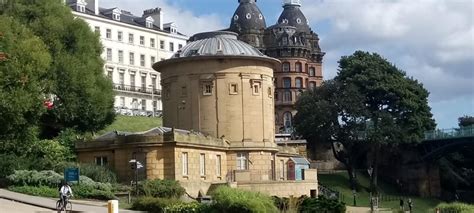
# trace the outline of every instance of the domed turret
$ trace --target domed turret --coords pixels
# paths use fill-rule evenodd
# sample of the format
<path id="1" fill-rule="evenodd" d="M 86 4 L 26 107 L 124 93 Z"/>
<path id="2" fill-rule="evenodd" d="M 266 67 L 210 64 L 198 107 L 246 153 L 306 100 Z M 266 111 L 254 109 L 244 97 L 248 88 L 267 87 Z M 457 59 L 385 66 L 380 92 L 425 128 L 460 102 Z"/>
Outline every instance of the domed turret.
<path id="1" fill-rule="evenodd" d="M 256 4 L 256 0 L 239 0 L 240 5 L 235 12 L 232 18 L 229 30 L 230 30 L 239 34 L 246 33 L 255 33 L 261 30 L 266 28 L 265 18 Z"/>
<path id="2" fill-rule="evenodd" d="M 301 4 L 300 0 L 283 0 L 283 7 L 284 9 L 278 20 L 278 24 L 288 24 L 288 25 L 296 27 L 298 32 L 310 32 L 311 30 L 309 26 L 309 24 L 306 18 L 300 9 L 301 5 Z"/>

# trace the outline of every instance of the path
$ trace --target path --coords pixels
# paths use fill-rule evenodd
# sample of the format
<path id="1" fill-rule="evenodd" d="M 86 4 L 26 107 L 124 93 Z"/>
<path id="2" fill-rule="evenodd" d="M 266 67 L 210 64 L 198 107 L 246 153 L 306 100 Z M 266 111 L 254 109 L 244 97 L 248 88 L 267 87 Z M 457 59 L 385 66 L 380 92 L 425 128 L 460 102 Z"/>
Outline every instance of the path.
<path id="1" fill-rule="evenodd" d="M 24 204 L 8 200 L 2 199 L 0 199 L 0 206 L 1 212 L 12 213 L 16 213 L 35 212 L 44 212 L 48 211 L 48 209 L 31 206 Z"/>
<path id="2" fill-rule="evenodd" d="M 360 207 L 346 206 L 346 213 L 370 213 L 370 208 L 368 207 Z M 379 209 L 378 213 L 392 213 L 392 210 L 386 209 Z"/>
<path id="3" fill-rule="evenodd" d="M 4 189 L 0 189 L 0 198 L 8 200 L 12 200 L 23 203 L 29 205 L 47 209 L 54 210 L 57 199 L 40 197 L 27 195 L 9 191 Z M 106 202 L 84 201 L 79 201 L 71 200 L 73 206 L 73 210 L 75 211 L 91 213 L 100 213 L 107 212 Z M 140 211 L 122 210 L 122 209 L 118 211 L 121 213 L 137 213 Z"/>

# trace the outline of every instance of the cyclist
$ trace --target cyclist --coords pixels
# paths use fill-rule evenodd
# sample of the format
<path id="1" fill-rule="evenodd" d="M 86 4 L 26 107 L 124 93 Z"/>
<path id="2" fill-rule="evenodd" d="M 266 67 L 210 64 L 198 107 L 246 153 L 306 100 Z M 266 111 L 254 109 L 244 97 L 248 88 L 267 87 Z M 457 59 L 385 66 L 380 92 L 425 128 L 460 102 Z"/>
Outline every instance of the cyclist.
<path id="1" fill-rule="evenodd" d="M 73 196 L 72 190 L 68 183 L 69 182 L 64 181 L 59 191 L 60 199 L 64 207 L 66 205 L 68 196 Z"/>

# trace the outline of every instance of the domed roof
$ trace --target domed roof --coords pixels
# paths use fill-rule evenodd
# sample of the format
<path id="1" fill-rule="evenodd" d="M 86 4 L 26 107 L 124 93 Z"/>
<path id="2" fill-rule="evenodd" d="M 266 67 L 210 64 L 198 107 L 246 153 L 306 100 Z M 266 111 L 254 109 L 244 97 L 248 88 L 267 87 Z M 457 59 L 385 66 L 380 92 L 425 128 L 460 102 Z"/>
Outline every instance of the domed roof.
<path id="1" fill-rule="evenodd" d="M 311 32 L 308 21 L 300 9 L 301 4 L 299 0 L 284 0 L 283 5 L 284 10 L 283 11 L 278 20 L 278 24 L 288 24 L 288 25 L 296 27 L 298 32 Z"/>
<path id="2" fill-rule="evenodd" d="M 230 25 L 229 30 L 240 34 L 244 32 L 253 32 L 261 30 L 266 28 L 265 18 L 256 4 L 256 0 L 239 0 L 240 5 L 236 10 L 231 20 L 231 24 Z"/>
<path id="3" fill-rule="evenodd" d="M 269 58 L 258 50 L 250 45 L 244 42 L 237 39 L 237 33 L 226 31 L 217 31 L 213 32 L 200 33 L 195 35 L 190 38 L 191 42 L 186 45 L 177 53 L 172 58 L 178 58 L 198 56 L 214 56 L 212 55 L 221 56 L 252 56 Z"/>

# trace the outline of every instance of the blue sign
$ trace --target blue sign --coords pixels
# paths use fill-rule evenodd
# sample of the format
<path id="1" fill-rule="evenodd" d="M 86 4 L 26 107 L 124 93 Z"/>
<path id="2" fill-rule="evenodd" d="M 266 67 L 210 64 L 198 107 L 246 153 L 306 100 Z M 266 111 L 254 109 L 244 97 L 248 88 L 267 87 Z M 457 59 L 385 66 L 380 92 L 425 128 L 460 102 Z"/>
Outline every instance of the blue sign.
<path id="1" fill-rule="evenodd" d="M 79 176 L 80 176 L 79 172 L 79 168 L 66 168 L 64 173 L 64 177 L 65 181 L 69 182 L 70 181 L 79 181 Z"/>

